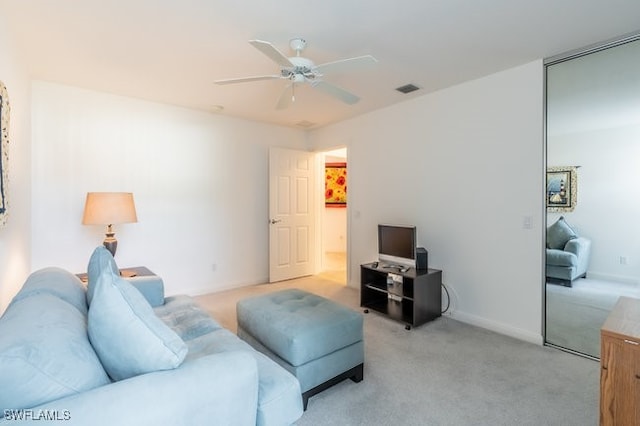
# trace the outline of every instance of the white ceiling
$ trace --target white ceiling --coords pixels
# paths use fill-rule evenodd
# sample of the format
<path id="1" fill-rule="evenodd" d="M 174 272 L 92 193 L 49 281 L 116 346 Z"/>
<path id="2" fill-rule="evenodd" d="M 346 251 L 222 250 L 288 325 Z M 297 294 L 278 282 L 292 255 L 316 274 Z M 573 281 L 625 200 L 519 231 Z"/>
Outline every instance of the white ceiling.
<path id="1" fill-rule="evenodd" d="M 640 30 L 640 0 L 324 0 L 320 1 L 286 0 L 0 0 L 0 11 L 33 78 L 214 112 L 220 106 L 224 108 L 220 114 L 291 126 L 307 121 L 319 127 L 494 72 Z M 370 53 L 380 61 L 375 68 L 359 73 L 326 76 L 326 80 L 361 96 L 361 102 L 349 106 L 309 87 L 297 89 L 296 102 L 287 110 L 275 110 L 275 105 L 285 85 L 284 81 L 265 81 L 223 86 L 214 85 L 213 80 L 276 73 L 279 67 L 247 42 L 250 38 L 270 41 L 284 53 L 289 54 L 288 41 L 295 37 L 304 37 L 309 43 L 303 54 L 317 64 Z M 393 89 L 410 82 L 420 87 L 420 91 L 405 96 Z"/>

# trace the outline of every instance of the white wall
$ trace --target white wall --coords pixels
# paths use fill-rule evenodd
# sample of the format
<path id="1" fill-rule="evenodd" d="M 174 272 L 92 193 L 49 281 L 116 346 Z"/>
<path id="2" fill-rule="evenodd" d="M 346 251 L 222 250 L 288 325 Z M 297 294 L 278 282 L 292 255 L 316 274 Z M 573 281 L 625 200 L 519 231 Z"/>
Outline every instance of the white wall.
<path id="1" fill-rule="evenodd" d="M 268 150 L 270 146 L 304 149 L 305 137 L 302 131 L 262 124 L 165 105 L 37 81 L 33 85 L 33 244 L 32 269 L 55 265 L 74 271 L 84 271 L 91 252 L 104 239 L 104 229 L 99 226 L 84 226 L 80 224 L 86 191 L 130 191 L 134 193 L 139 223 L 115 226 L 119 243 L 116 259 L 120 267 L 144 265 L 163 277 L 167 294 L 184 293 L 194 294 L 268 281 Z"/>
<path id="2" fill-rule="evenodd" d="M 325 252 L 340 253 L 346 252 L 346 248 L 347 240 L 346 236 L 347 226 L 347 212 L 346 208 L 331 208 L 325 207 L 323 210 L 323 223 L 324 227 L 323 238 L 323 247 Z"/>
<path id="3" fill-rule="evenodd" d="M 429 251 L 430 267 L 442 269 L 444 283 L 454 295 L 451 315 L 456 318 L 526 340 L 541 344 L 543 223 L 543 83 L 542 60 L 531 63 L 427 95 L 311 132 L 310 143 L 317 151 L 340 143 L 349 149 L 350 286 L 359 286 L 359 265 L 377 257 L 376 224 L 381 223 L 415 224 L 418 229 L 418 243 Z M 524 229 L 524 217 L 531 217 L 532 229 Z"/>
<path id="4" fill-rule="evenodd" d="M 2 313 L 15 293 L 19 290 L 29 271 L 30 245 L 30 130 L 30 85 L 26 70 L 20 60 L 9 33 L 4 17 L 0 13 L 0 78 L 7 87 L 11 111 L 9 133 L 10 146 L 9 151 L 9 180 L 7 189 L 8 201 L 8 221 L 5 227 L 0 228 L 0 314 Z"/>
<path id="5" fill-rule="evenodd" d="M 592 240 L 592 254 L 587 276 L 636 283 L 640 282 L 640 235 L 636 225 L 640 212 L 640 199 L 637 188 L 640 183 L 640 168 L 637 163 L 640 156 L 640 125 L 628 125 L 628 126 L 585 131 L 576 133 L 554 135 L 548 141 L 548 165 L 553 166 L 564 166 L 579 165 L 577 187 L 577 202 L 575 211 L 558 214 L 550 213 L 548 219 L 549 226 L 560 216 L 564 216 L 568 222 L 580 234 Z M 626 264 L 621 264 L 620 257 L 626 258 Z"/>

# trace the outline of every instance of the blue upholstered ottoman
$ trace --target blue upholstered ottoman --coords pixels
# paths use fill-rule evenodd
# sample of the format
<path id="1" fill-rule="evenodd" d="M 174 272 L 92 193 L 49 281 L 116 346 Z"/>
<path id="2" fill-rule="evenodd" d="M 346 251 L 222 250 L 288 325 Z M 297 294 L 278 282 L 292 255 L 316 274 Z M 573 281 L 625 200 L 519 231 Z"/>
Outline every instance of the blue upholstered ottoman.
<path id="1" fill-rule="evenodd" d="M 238 336 L 274 360 L 297 377 L 300 383 L 304 406 L 306 410 L 308 398 L 342 380 L 349 378 L 358 383 L 363 377 L 364 347 L 363 340 L 363 319 L 361 314 L 322 297 L 297 289 L 290 289 L 245 299 L 237 303 Z"/>

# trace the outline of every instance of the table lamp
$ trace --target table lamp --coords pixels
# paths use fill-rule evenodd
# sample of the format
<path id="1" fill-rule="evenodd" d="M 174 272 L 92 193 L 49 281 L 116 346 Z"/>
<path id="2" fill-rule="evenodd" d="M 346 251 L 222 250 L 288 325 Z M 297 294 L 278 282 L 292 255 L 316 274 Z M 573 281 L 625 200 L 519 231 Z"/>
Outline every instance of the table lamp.
<path id="1" fill-rule="evenodd" d="M 137 217 L 132 193 L 122 192 L 90 192 L 87 193 L 82 224 L 87 225 L 107 225 L 106 236 L 103 244 L 111 253 L 114 257 L 117 249 L 117 242 L 113 228 L 113 224 L 132 223 L 137 222 Z"/>

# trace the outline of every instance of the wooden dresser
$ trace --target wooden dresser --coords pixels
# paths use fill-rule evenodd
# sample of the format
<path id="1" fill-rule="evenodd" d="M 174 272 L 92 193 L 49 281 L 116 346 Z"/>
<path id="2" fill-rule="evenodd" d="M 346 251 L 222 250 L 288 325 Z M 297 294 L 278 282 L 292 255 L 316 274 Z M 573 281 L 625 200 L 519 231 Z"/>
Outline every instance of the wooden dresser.
<path id="1" fill-rule="evenodd" d="M 600 414 L 600 425 L 640 425 L 640 299 L 620 297 L 601 329 Z"/>

